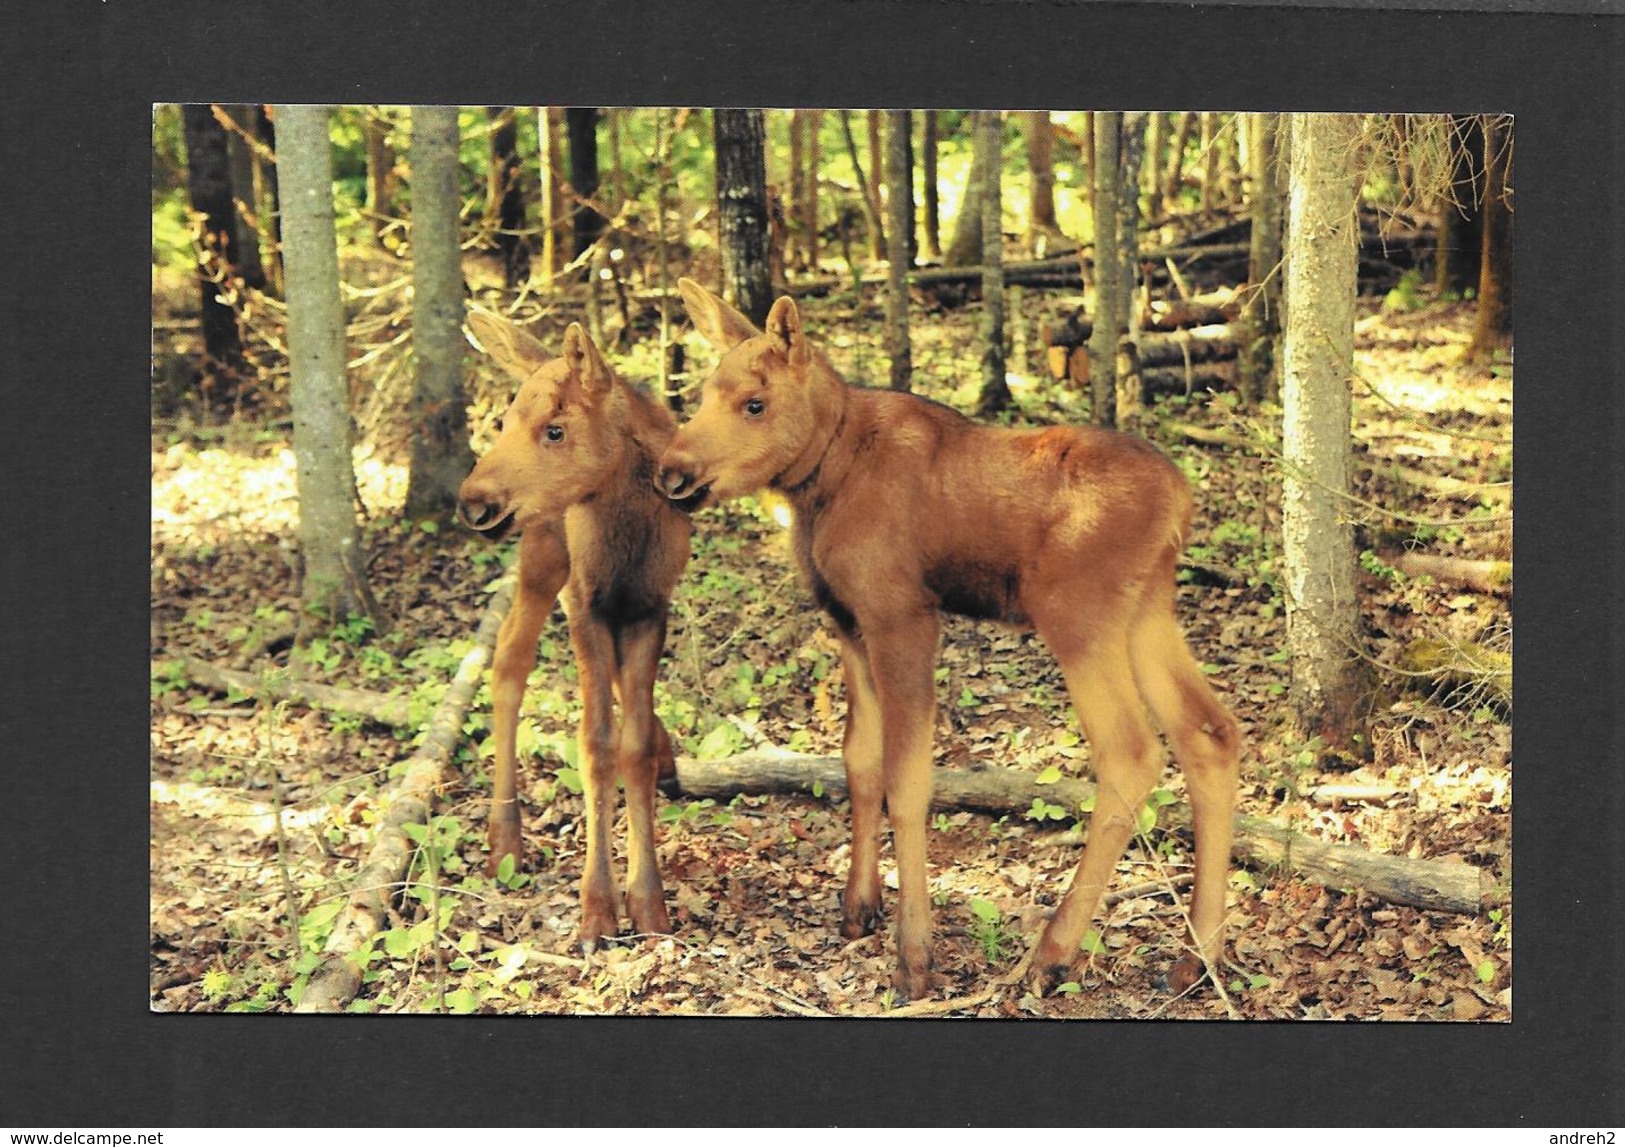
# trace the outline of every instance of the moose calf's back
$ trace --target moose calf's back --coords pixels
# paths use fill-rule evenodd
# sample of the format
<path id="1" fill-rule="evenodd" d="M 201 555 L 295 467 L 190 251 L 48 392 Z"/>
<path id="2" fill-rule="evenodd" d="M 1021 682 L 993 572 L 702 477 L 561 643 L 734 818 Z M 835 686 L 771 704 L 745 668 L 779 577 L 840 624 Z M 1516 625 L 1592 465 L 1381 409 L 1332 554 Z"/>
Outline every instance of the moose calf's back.
<path id="1" fill-rule="evenodd" d="M 1150 578 L 1178 550 L 1190 519 L 1190 495 L 1183 476 L 1166 458 L 1139 438 L 1086 426 L 1020 430 L 983 426 L 948 408 L 911 395 L 853 388 L 848 394 L 844 430 L 831 444 L 816 480 L 826 497 L 796 520 L 799 556 L 821 594 L 895 595 L 900 584 L 918 584 L 947 612 L 1029 626 L 1032 596 L 1055 591 L 1055 581 L 1106 579 L 1125 588 Z"/>

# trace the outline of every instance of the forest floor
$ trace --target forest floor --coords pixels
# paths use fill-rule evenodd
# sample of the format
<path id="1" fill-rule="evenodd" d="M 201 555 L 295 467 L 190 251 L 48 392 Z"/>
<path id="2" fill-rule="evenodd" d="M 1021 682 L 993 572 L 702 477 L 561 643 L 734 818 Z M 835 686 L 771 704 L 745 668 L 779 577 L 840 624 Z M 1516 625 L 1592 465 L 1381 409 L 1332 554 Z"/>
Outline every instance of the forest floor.
<path id="1" fill-rule="evenodd" d="M 1231 571 L 1230 585 L 1193 575 L 1179 586 L 1179 613 L 1211 681 L 1242 722 L 1247 744 L 1240 808 L 1315 838 L 1402 857 L 1455 858 L 1490 872 L 1499 891 L 1478 916 L 1420 910 L 1277 871 L 1235 870 L 1223 987 L 1172 998 L 1160 979 L 1181 950 L 1182 914 L 1169 890 L 1190 868 L 1186 834 L 1153 827 L 1119 864 L 1113 888 L 1131 891 L 1098 919 L 1075 991 L 1038 1000 L 1013 987 L 983 992 L 1026 953 L 1077 861 L 1076 811 L 1053 807 L 998 817 L 951 809 L 934 810 L 929 851 L 940 1000 L 980 995 L 961 1015 L 1132 1018 L 1509 1020 L 1511 999 L 1511 712 L 1478 682 L 1431 690 L 1395 668 L 1416 639 L 1510 649 L 1510 599 L 1399 574 L 1390 558 L 1408 547 L 1447 557 L 1510 560 L 1511 369 L 1457 366 L 1471 327 L 1470 305 L 1417 300 L 1392 312 L 1362 298 L 1355 387 L 1362 615 L 1382 689 L 1365 760 L 1342 760 L 1284 734 L 1285 622 L 1277 583 L 1280 474 L 1265 421 L 1212 394 L 1160 403 L 1140 425 L 1193 479 L 1199 509 L 1188 557 Z M 297 606 L 295 472 L 285 415 L 272 401 L 259 413 L 209 425 L 155 421 L 152 458 L 151 1006 L 158 1011 L 290 1010 L 369 844 L 378 797 L 412 749 L 413 734 L 357 717 L 212 693 L 193 684 L 175 659 L 184 654 L 256 673 L 283 666 L 302 677 L 409 698 L 426 717 L 467 648 L 510 547 L 401 520 L 405 468 L 383 432 L 356 451 L 371 583 L 388 622 L 378 634 L 357 625 L 293 654 L 287 641 Z M 658 841 L 674 935 L 630 938 L 584 960 L 573 944 L 585 828 L 576 772 L 574 671 L 561 613 L 545 629 L 520 736 L 526 860 L 506 882 L 484 877 L 489 695 L 482 686 L 436 827 L 445 849 L 434 878 L 416 866 L 353 1010 L 615 1014 L 878 1015 L 890 1009 L 891 930 L 853 942 L 840 938 L 838 896 L 850 852 L 846 803 L 824 792 L 715 801 L 659 798 Z M 769 747 L 838 754 L 845 707 L 837 646 L 798 578 L 772 508 L 748 499 L 697 515 L 693 560 L 675 598 L 657 704 L 682 753 L 712 758 Z M 937 764 L 968 770 L 992 765 L 1087 776 L 1088 763 L 1057 668 L 1034 636 L 949 618 L 938 673 Z M 966 409 L 975 395 L 975 308 L 915 316 L 916 389 Z M 849 304 L 811 302 L 808 325 L 854 382 L 884 378 L 878 321 L 853 321 Z M 1044 379 L 1016 380 L 1017 422 L 1082 421 L 1081 400 Z M 1482 485 L 1444 495 L 1396 478 L 1393 465 Z M 488 422 L 507 388 L 481 363 L 475 416 Z M 1238 448 L 1192 443 L 1180 422 L 1256 443 Z M 1028 292 L 1029 323 L 1061 313 L 1056 298 Z M 1365 788 L 1354 800 L 1325 796 L 1327 784 Z M 1180 800 L 1184 782 L 1171 767 L 1161 783 Z M 622 355 L 628 378 L 652 373 Z M 894 888 L 889 841 L 881 865 Z"/>

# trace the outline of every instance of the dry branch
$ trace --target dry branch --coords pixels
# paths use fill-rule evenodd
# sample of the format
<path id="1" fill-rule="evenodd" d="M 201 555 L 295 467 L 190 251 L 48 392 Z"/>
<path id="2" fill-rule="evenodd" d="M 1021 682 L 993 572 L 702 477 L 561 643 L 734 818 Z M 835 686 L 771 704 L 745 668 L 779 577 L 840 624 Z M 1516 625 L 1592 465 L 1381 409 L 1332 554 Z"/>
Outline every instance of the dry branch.
<path id="1" fill-rule="evenodd" d="M 424 740 L 408 761 L 402 778 L 385 798 L 372 847 L 324 949 L 325 959 L 312 975 L 295 1010 L 299 1012 L 337 1012 L 347 1005 L 360 989 L 364 968 L 358 957 L 382 927 L 392 895 L 405 876 L 413 847 L 402 826 L 427 823 L 433 798 L 462 735 L 463 718 L 485 674 L 502 620 L 512 601 L 516 579 L 512 572 L 500 580 L 475 636 L 474 648 L 465 656 L 431 720 Z"/>
<path id="2" fill-rule="evenodd" d="M 259 675 L 225 668 L 188 654 L 178 658 L 188 679 L 195 684 L 223 693 L 235 690 L 253 698 L 291 703 L 364 716 L 381 724 L 397 727 L 407 727 L 413 724 L 406 699 L 368 691 L 327 685 L 284 674 Z"/>
<path id="3" fill-rule="evenodd" d="M 1424 638 L 1409 642 L 1397 657 L 1398 668 L 1403 672 L 1445 688 L 1482 689 L 1487 695 L 1504 706 L 1512 705 L 1512 658 L 1508 651 L 1488 647 L 1474 642 Z"/>
<path id="4" fill-rule="evenodd" d="M 1235 855 L 1241 862 L 1269 867 L 1285 866 L 1305 878 L 1336 887 L 1358 886 L 1386 901 L 1425 909 L 1475 915 L 1493 886 L 1486 872 L 1462 863 L 1381 855 L 1350 845 L 1324 843 L 1263 819 L 1237 814 Z M 677 759 L 677 782 L 684 795 L 722 799 L 741 793 L 809 794 L 816 782 L 825 792 L 846 792 L 844 768 L 839 757 L 756 753 L 709 761 Z M 1034 774 L 1013 769 L 995 767 L 979 770 L 933 769 L 933 805 L 1001 815 L 1025 812 L 1038 799 L 1073 810 L 1093 798 L 1093 783 L 1066 777 L 1052 784 L 1038 784 Z M 1180 829 L 1189 823 L 1189 808 L 1179 803 L 1163 810 L 1163 824 Z"/>

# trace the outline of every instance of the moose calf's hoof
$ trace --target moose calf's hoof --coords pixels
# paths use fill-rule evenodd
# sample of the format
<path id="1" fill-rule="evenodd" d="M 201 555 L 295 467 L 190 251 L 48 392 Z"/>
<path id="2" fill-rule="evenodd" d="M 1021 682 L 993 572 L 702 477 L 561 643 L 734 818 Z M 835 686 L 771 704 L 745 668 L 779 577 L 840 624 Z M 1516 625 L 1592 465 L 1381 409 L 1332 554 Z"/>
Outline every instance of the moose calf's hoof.
<path id="1" fill-rule="evenodd" d="M 606 941 L 613 941 L 618 934 L 618 923 L 614 914 L 606 911 L 589 911 L 584 908 L 582 921 L 578 935 L 580 946 L 584 954 L 590 955 Z"/>
<path id="2" fill-rule="evenodd" d="M 928 961 L 922 968 L 912 968 L 906 964 L 900 965 L 893 978 L 893 987 L 900 1001 L 922 1000 L 931 996 L 937 987 L 937 977 Z"/>
<path id="3" fill-rule="evenodd" d="M 855 940 L 874 933 L 879 927 L 883 919 L 883 912 L 879 903 L 849 902 L 848 896 L 843 893 L 841 897 L 842 913 L 841 934 L 845 939 Z"/>
<path id="4" fill-rule="evenodd" d="M 672 930 L 663 897 L 658 894 L 646 901 L 639 900 L 628 894 L 628 913 L 633 931 L 639 935 L 654 934 L 670 934 Z"/>
<path id="5" fill-rule="evenodd" d="M 1026 988 L 1030 994 L 1042 998 L 1052 993 L 1062 984 L 1074 980 L 1074 969 L 1071 964 L 1064 962 L 1055 963 L 1051 962 L 1041 963 L 1035 960 L 1033 967 L 1026 976 Z"/>

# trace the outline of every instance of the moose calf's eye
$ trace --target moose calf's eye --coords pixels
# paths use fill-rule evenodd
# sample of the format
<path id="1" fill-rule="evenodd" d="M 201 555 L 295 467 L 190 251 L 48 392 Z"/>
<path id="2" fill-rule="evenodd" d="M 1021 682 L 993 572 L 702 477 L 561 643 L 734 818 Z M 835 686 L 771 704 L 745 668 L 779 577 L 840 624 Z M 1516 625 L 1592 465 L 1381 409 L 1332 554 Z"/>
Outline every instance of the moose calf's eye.
<path id="1" fill-rule="evenodd" d="M 744 403 L 743 408 L 744 412 L 749 416 L 754 417 L 759 416 L 764 412 L 765 406 L 764 402 L 758 398 L 751 398 Z"/>
<path id="2" fill-rule="evenodd" d="M 545 431 L 545 436 L 547 441 L 555 443 L 562 441 L 565 435 L 564 428 L 557 424 L 550 424 Z"/>

